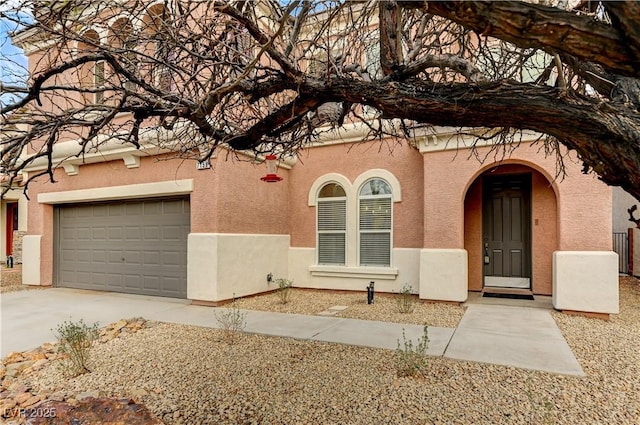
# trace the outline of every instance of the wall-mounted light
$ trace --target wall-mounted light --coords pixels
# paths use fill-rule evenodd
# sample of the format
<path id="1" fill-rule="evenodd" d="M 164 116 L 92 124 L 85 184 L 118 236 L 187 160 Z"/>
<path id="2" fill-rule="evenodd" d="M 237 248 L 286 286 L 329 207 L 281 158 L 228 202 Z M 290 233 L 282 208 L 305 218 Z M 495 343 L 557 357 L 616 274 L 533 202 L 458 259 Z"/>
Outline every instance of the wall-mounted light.
<path id="1" fill-rule="evenodd" d="M 268 183 L 277 182 L 284 180 L 276 174 L 277 170 L 277 159 L 275 155 L 269 153 L 265 158 L 267 169 L 267 174 L 263 177 L 261 177 L 261 180 Z"/>

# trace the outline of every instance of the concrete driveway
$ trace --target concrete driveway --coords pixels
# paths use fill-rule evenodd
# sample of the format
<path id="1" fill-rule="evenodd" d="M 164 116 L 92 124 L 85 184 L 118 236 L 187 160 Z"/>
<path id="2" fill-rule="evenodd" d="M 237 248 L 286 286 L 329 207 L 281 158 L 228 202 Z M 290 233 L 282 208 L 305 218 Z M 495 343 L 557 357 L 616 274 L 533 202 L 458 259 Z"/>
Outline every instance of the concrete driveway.
<path id="1" fill-rule="evenodd" d="M 1 339 L 0 356 L 5 357 L 10 351 L 22 351 L 34 348 L 42 343 L 56 340 L 51 330 L 64 321 L 83 319 L 88 325 L 97 322 L 102 326 L 124 318 L 139 317 L 160 317 L 164 314 L 177 309 L 184 309 L 190 301 L 166 298 L 142 296 L 61 288 L 53 288 L 44 290 L 33 290 L 5 293 L 0 296 L 0 327 Z"/>

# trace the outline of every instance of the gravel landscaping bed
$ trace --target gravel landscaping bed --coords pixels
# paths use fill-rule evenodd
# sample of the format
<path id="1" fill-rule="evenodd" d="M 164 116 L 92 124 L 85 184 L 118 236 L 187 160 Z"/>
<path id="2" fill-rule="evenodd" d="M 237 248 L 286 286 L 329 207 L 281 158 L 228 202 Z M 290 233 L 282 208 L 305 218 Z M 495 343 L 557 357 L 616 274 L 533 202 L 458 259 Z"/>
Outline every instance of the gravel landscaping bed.
<path id="1" fill-rule="evenodd" d="M 21 273 L 22 269 L 22 265 L 17 265 L 13 268 L 5 268 L 4 266 L 0 266 L 0 293 L 14 292 L 16 291 L 38 289 L 45 289 L 45 287 L 37 286 L 22 285 L 22 275 Z"/>
<path id="2" fill-rule="evenodd" d="M 287 313 L 292 313 L 312 315 L 318 314 L 335 306 L 347 306 L 345 310 L 337 312 L 335 316 L 340 317 L 401 323 L 407 323 L 440 327 L 456 327 L 464 312 L 464 308 L 456 304 L 421 302 L 416 295 L 410 297 L 414 308 L 413 313 L 400 313 L 398 307 L 398 295 L 380 293 L 375 295 L 373 304 L 367 304 L 367 293 L 319 290 L 312 290 L 292 288 L 290 302 L 282 305 L 278 292 L 258 296 L 239 299 L 235 301 L 235 306 L 241 309 L 260 310 Z"/>
<path id="3" fill-rule="evenodd" d="M 90 395 L 131 397 L 143 403 L 166 424 L 326 424 L 595 424 L 637 424 L 640 417 L 640 286 L 634 278 L 623 278 L 621 285 L 621 313 L 608 321 L 552 313 L 585 371 L 586 377 L 563 376 L 494 365 L 430 358 L 426 369 L 417 377 L 397 378 L 394 363 L 394 351 L 253 335 L 241 333 L 232 346 L 226 343 L 222 331 L 182 325 L 152 324 L 134 333 L 124 333 L 93 348 L 93 373 L 66 380 L 51 361 L 40 369 L 23 373 L 18 380 L 35 393 L 54 393 L 67 399 Z M 441 313 L 457 315 L 455 306 L 445 306 Z M 331 298 L 320 309 L 342 304 Z M 308 303 L 296 298 L 288 308 Z M 242 302 L 250 304 L 258 301 L 249 299 Z M 381 296 L 375 304 L 383 305 Z"/>

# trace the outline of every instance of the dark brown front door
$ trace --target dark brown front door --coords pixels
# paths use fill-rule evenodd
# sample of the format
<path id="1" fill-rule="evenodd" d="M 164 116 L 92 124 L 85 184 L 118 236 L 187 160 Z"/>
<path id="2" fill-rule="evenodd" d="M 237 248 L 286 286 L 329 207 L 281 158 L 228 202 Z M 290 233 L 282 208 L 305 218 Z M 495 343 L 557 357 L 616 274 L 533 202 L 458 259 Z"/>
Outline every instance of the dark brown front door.
<path id="1" fill-rule="evenodd" d="M 484 176 L 483 183 L 483 261 L 484 286 L 520 288 L 531 289 L 530 210 L 531 174 Z"/>

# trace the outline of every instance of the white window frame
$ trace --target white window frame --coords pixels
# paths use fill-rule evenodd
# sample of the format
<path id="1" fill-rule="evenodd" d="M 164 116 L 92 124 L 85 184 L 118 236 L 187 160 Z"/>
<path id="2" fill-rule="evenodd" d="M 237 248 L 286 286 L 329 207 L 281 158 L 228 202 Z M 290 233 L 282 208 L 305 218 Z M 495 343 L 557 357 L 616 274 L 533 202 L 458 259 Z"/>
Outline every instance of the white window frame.
<path id="1" fill-rule="evenodd" d="M 328 183 L 339 183 L 343 188 L 347 196 L 347 235 L 346 266 L 318 264 L 317 241 L 315 249 L 315 261 L 307 267 L 312 276 L 319 276 L 339 278 L 386 279 L 393 280 L 397 278 L 398 270 L 394 265 L 393 246 L 391 246 L 391 265 L 387 267 L 369 267 L 359 266 L 358 252 L 359 248 L 358 231 L 359 227 L 358 200 L 359 190 L 364 183 L 374 178 L 378 178 L 387 182 L 391 188 L 392 203 L 402 202 L 402 192 L 399 181 L 392 173 L 384 169 L 371 169 L 363 173 L 352 182 L 343 175 L 336 173 L 331 173 L 318 177 L 311 186 L 308 195 L 308 207 L 317 207 L 318 196 L 321 188 Z M 314 212 L 317 221 L 317 211 Z"/>
<path id="2" fill-rule="evenodd" d="M 358 206 L 357 210 L 358 218 L 357 237 L 358 263 L 359 267 L 391 267 L 393 263 L 393 234 L 394 222 L 393 189 L 389 183 L 384 179 L 379 177 L 373 177 L 368 179 L 358 187 Z M 390 224 L 389 229 L 361 229 L 361 223 L 362 212 L 361 208 L 362 200 L 368 200 L 370 199 L 388 199 L 390 211 L 389 216 Z M 363 264 L 362 246 L 361 245 L 363 232 L 365 234 L 389 234 L 389 251 L 388 264 Z M 388 186 L 391 193 L 385 194 L 362 195 L 361 193 L 365 186 L 365 185 L 374 180 L 379 180 L 383 182 Z"/>
<path id="3" fill-rule="evenodd" d="M 316 264 L 320 265 L 337 266 L 343 266 L 347 265 L 348 261 L 349 229 L 349 216 L 348 199 L 345 188 L 340 183 L 332 181 L 329 181 L 322 185 L 317 195 L 316 214 Z M 323 234 L 344 234 L 344 256 L 342 262 L 329 263 L 321 262 L 320 256 L 320 236 Z M 344 201 L 344 224 L 345 222 L 344 230 L 320 230 L 320 205 L 323 203 L 336 202 L 340 202 Z M 345 196 L 337 197 L 320 197 L 320 191 L 329 184 L 334 184 L 340 186 L 345 193 Z"/>

